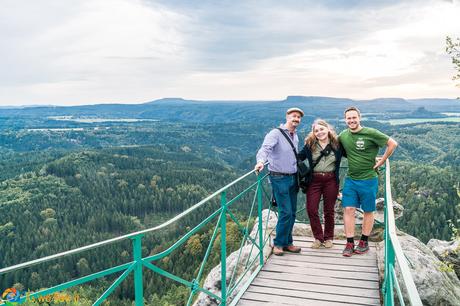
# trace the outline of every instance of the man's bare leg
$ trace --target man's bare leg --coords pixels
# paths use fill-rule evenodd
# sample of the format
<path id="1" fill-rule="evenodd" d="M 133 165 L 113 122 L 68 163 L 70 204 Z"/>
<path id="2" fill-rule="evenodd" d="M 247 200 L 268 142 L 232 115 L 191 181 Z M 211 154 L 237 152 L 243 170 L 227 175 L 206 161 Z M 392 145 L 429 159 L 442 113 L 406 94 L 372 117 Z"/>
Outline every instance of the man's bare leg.
<path id="1" fill-rule="evenodd" d="M 355 225 L 355 214 L 356 208 L 352 207 L 345 207 L 344 210 L 344 224 L 345 234 L 347 238 L 349 238 L 354 237 Z"/>
<path id="2" fill-rule="evenodd" d="M 370 234 L 372 230 L 374 222 L 374 212 L 364 212 L 363 222 L 362 227 L 362 234 L 368 236 L 370 236 Z"/>
<path id="3" fill-rule="evenodd" d="M 344 210 L 344 228 L 345 234 L 347 238 L 347 243 L 344 250 L 343 249 L 342 255 L 348 257 L 352 256 L 354 252 L 354 244 L 353 240 L 355 227 L 355 214 L 356 208 L 352 207 L 345 207 Z"/>

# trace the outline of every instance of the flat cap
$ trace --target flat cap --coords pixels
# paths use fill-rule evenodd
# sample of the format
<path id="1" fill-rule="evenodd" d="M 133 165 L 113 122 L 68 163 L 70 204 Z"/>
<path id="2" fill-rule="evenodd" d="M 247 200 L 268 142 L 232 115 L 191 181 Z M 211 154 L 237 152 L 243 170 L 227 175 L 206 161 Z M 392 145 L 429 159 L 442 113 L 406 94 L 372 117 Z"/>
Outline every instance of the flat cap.
<path id="1" fill-rule="evenodd" d="M 286 112 L 286 114 L 290 114 L 292 112 L 296 112 L 300 113 L 301 117 L 305 116 L 304 115 L 304 113 L 300 108 L 292 107 L 294 108 L 289 108 Z"/>

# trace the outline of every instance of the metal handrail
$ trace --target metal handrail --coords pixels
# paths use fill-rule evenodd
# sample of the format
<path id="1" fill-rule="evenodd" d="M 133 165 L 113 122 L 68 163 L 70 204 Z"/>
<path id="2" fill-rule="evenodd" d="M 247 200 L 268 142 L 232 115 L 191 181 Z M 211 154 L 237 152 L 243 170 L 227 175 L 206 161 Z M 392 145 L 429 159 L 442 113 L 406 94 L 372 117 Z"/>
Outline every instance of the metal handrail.
<path id="1" fill-rule="evenodd" d="M 263 185 L 268 175 L 264 174 L 258 174 L 257 179 L 242 191 L 231 199 L 227 201 L 227 192 L 229 188 L 253 174 L 255 170 L 252 170 L 230 183 L 171 219 L 157 226 L 67 251 L 1 269 L 0 275 L 42 263 L 128 239 L 132 239 L 133 261 L 101 271 L 33 293 L 26 293 L 28 298 L 34 298 L 47 295 L 106 276 L 122 272 L 107 290 L 92 305 L 100 305 L 120 284 L 132 271 L 134 275 L 135 305 L 139 306 L 143 305 L 143 267 L 190 288 L 191 292 L 187 305 L 192 303 L 194 295 L 198 292 L 202 292 L 219 301 L 221 305 L 227 305 L 228 296 L 236 292 L 237 296 L 233 299 L 232 306 L 242 295 L 236 289 L 244 291 L 264 265 L 264 259 L 263 251 L 264 247 L 269 241 L 269 233 L 263 230 L 262 211 L 264 199 L 268 202 L 269 198 L 264 196 L 264 189 Z M 190 281 L 182 278 L 162 269 L 152 262 L 160 260 L 185 243 L 190 237 L 216 218 L 217 222 L 214 232 L 196 278 Z M 185 217 L 211 200 L 220 197 L 220 207 L 213 212 L 196 226 L 185 234 L 167 249 L 153 256 L 142 257 L 142 239 L 145 234 L 155 232 Z M 240 231 L 244 235 L 240 246 L 251 244 L 251 250 L 245 266 L 244 274 L 237 276 L 233 272 L 227 289 L 226 274 L 226 230 L 227 216 L 230 216 L 229 220 L 236 222 Z M 220 296 L 200 286 L 200 280 L 203 275 L 204 267 L 213 246 L 218 232 L 221 234 L 221 281 L 222 287 Z M 248 219 L 252 219 L 253 211 L 258 218 L 257 231 L 254 237 L 250 237 L 249 222 L 245 228 L 230 211 L 231 205 L 251 191 L 255 191 Z M 243 277 L 252 272 L 248 280 L 242 283 Z M 19 302 L 22 303 L 27 298 L 21 295 Z M 241 249 L 238 258 L 238 263 L 241 253 Z M 255 257 L 252 256 L 255 249 Z M 267 221 L 265 227 L 269 226 Z M 4 305 L 1 300 L 0 305 Z"/>
<path id="2" fill-rule="evenodd" d="M 385 165 L 385 208 L 384 212 L 385 228 L 385 258 L 384 279 L 384 283 L 382 287 L 382 291 L 384 298 L 384 305 L 394 305 L 394 289 L 396 289 L 399 301 L 401 305 L 405 305 L 402 295 L 400 286 L 395 274 L 395 257 L 401 273 L 403 282 L 406 288 L 408 298 L 411 305 L 422 306 L 422 302 L 419 295 L 411 274 L 407 261 L 398 239 L 396 229 L 393 208 L 393 203 L 391 189 L 391 177 L 389 160 L 387 158 Z"/>

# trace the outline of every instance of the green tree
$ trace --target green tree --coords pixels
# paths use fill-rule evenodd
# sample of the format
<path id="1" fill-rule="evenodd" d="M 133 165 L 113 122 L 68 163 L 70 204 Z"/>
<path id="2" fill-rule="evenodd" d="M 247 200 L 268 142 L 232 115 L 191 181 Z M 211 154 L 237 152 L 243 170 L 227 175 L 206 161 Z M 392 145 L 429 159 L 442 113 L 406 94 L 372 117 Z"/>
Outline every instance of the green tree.
<path id="1" fill-rule="evenodd" d="M 453 77 L 453 80 L 457 80 L 460 79 L 460 38 L 456 38 L 454 41 L 451 37 L 447 36 L 446 39 L 446 51 L 452 58 L 452 62 L 457 72 L 456 73 Z M 456 85 L 460 87 L 460 83 Z"/>

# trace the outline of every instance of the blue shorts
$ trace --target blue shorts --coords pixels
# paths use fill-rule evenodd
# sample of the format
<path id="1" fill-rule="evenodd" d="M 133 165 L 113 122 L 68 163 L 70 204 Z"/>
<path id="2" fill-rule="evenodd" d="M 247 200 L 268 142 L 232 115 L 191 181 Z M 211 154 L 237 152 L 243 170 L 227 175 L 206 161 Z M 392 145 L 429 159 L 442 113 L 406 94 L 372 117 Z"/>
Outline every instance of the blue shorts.
<path id="1" fill-rule="evenodd" d="M 377 177 L 365 180 L 354 180 L 348 177 L 346 177 L 342 193 L 342 207 L 352 207 L 361 208 L 365 212 L 372 212 L 376 210 L 376 204 L 375 204 L 378 188 L 378 179 Z"/>

